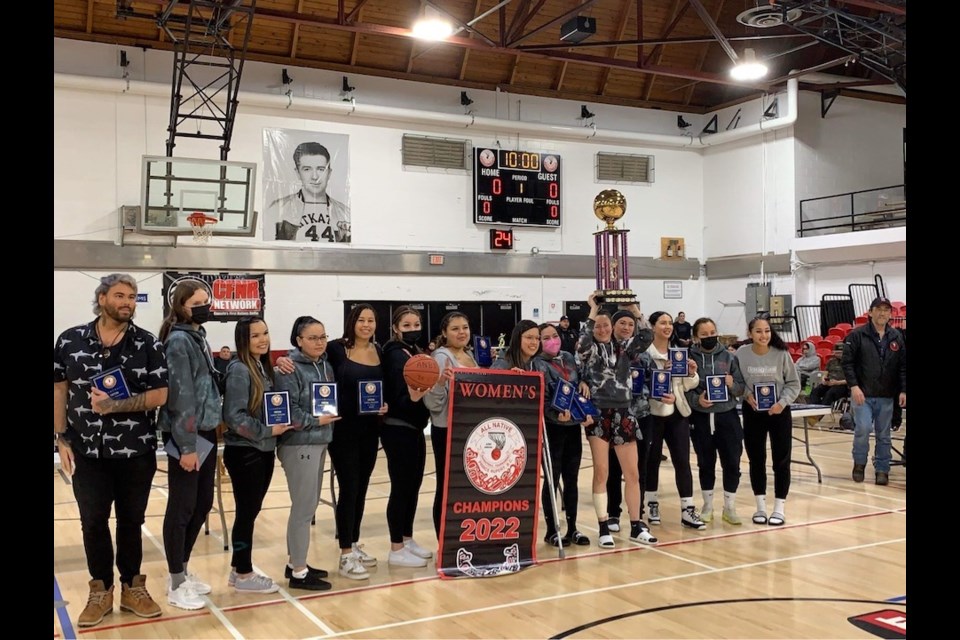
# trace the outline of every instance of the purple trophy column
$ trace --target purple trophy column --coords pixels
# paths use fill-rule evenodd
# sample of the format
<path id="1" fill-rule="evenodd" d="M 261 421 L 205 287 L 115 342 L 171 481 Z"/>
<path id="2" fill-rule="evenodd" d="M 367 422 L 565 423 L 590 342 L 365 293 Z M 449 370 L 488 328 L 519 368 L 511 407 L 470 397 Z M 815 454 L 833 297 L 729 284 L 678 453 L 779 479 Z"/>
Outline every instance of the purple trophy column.
<path id="1" fill-rule="evenodd" d="M 601 277 L 602 271 L 602 265 L 603 261 L 602 256 L 602 244 L 601 233 L 595 233 L 595 254 L 596 258 L 595 262 L 596 272 L 595 276 L 596 278 L 596 289 L 603 289 Z"/>
<path id="2" fill-rule="evenodd" d="M 622 253 L 623 258 L 622 265 L 622 273 L 623 289 L 628 290 L 630 289 L 629 282 L 628 260 L 627 241 L 627 231 L 625 230 L 621 233 Z"/>

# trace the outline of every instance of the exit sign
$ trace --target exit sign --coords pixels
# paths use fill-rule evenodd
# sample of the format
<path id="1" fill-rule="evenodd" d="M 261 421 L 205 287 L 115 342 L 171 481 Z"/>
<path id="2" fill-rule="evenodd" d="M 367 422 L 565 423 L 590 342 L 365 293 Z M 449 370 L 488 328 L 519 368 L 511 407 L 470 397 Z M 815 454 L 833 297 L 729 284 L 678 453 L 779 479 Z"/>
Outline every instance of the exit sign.
<path id="1" fill-rule="evenodd" d="M 433 266 L 442 266 L 444 263 L 444 255 L 440 254 L 429 254 L 429 264 Z"/>

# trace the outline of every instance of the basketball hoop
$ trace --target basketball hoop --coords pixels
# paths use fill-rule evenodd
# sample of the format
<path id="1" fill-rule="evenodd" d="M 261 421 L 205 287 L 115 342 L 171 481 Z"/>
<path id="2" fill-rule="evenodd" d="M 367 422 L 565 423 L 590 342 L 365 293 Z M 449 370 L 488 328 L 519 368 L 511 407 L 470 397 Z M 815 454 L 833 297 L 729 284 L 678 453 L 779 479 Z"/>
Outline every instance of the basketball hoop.
<path id="1" fill-rule="evenodd" d="M 213 226 L 218 222 L 217 218 L 210 216 L 198 211 L 195 211 L 187 217 L 187 221 L 191 226 L 193 233 L 195 243 L 200 244 L 207 244 L 213 232 Z"/>

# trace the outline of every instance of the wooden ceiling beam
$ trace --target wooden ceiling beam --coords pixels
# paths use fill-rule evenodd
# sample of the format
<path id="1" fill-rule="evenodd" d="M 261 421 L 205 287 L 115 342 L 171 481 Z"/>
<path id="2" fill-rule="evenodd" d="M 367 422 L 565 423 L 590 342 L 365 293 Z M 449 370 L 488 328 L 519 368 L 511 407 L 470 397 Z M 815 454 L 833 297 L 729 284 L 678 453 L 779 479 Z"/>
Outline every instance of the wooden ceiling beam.
<path id="1" fill-rule="evenodd" d="M 86 23 L 86 33 L 91 34 L 93 27 L 93 16 L 94 0 L 88 0 L 87 4 Z"/>
<path id="2" fill-rule="evenodd" d="M 546 0 L 538 0 L 537 5 L 519 20 L 517 24 L 511 26 L 506 42 L 509 43 L 519 32 L 520 34 L 532 18 L 537 15 L 542 6 L 545 4 Z"/>
<path id="3" fill-rule="evenodd" d="M 670 34 L 680 21 L 684 15 L 689 5 L 685 0 L 674 0 L 670 12 L 673 17 L 669 24 L 665 26 L 661 33 L 661 38 L 666 38 Z M 640 67 L 645 69 L 650 66 L 651 60 L 655 58 L 655 65 L 659 64 L 662 59 L 664 45 L 657 45 L 641 63 Z M 643 100 L 649 100 L 656 77 L 653 75 L 648 80 L 644 88 L 643 95 Z M 680 1 L 684 3 L 680 7 Z"/>
<path id="4" fill-rule="evenodd" d="M 441 7 L 429 0 L 424 2 L 440 13 L 446 16 L 456 24 L 460 29 L 468 32 L 468 35 L 472 35 L 482 40 L 492 47 L 498 47 L 498 43 L 493 40 L 472 26 L 464 22 Z M 476 17 L 476 11 L 471 15 Z"/>
<path id="5" fill-rule="evenodd" d="M 624 4 L 620 15 L 618 19 L 616 30 L 616 40 L 622 39 L 624 35 L 628 17 L 633 4 L 632 0 L 627 0 Z M 600 87 L 598 94 L 603 95 L 606 89 L 612 69 L 608 67 L 603 70 L 601 78 Z M 610 56 L 616 59 L 619 47 L 615 46 L 610 50 Z M 641 4 L 642 0 L 638 0 Z"/>
<path id="6" fill-rule="evenodd" d="M 359 0 L 352 10 L 345 17 L 342 24 L 352 24 L 358 20 L 359 20 L 361 11 L 363 7 L 369 0 Z M 257 13 L 261 12 L 258 8 Z"/>
<path id="7" fill-rule="evenodd" d="M 702 71 L 705 62 L 710 49 L 711 44 L 709 43 L 705 46 L 701 47 L 696 64 L 696 71 Z M 684 105 L 688 106 L 693 96 L 697 83 L 693 82 L 685 88 L 685 93 L 683 101 Z M 715 22 L 718 20 L 726 0 L 719 0 L 718 4 L 715 10 L 711 15 L 711 19 Z"/>
<path id="8" fill-rule="evenodd" d="M 290 52 L 290 59 L 296 59 L 296 52 L 298 44 L 299 34 L 301 23 L 296 23 L 292 34 Z M 298 0 L 297 9 L 297 13 L 303 13 L 303 8 L 304 0 Z"/>
<path id="9" fill-rule="evenodd" d="M 677 105 L 672 103 L 660 102 L 574 92 L 560 92 L 540 87 L 531 87 L 523 85 L 514 85 L 496 84 L 432 75 L 414 73 L 408 74 L 398 71 L 365 66 L 310 59 L 301 56 L 295 61 L 283 56 L 260 54 L 248 51 L 246 60 L 281 65 L 295 64 L 300 67 L 339 72 L 359 74 L 470 89 L 494 91 L 498 88 L 514 93 L 564 99 L 582 100 L 615 105 L 643 108 L 675 109 Z M 111 44 L 173 52 L 174 46 L 168 42 L 159 44 L 155 41 L 126 36 L 111 36 Z M 103 38 L 83 32 L 54 28 L 54 37 L 58 37 L 95 42 L 103 42 Z M 686 111 L 690 113 L 707 113 L 707 108 L 693 107 Z"/>
<path id="10" fill-rule="evenodd" d="M 463 55 L 461 62 L 458 78 L 462 81 L 465 77 L 468 61 L 469 59 L 470 49 L 464 48 Z M 478 15 L 479 10 L 482 0 L 475 0 L 473 12 L 474 16 Z M 500 8 L 501 17 L 504 15 L 505 7 Z M 504 39 L 501 33 L 501 41 Z"/>

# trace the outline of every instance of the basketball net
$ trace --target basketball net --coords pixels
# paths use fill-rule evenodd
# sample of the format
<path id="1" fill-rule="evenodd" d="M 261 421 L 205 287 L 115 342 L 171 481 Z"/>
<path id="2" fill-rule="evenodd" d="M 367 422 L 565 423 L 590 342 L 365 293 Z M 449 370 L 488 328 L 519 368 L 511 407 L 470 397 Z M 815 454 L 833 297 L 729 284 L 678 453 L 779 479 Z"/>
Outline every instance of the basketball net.
<path id="1" fill-rule="evenodd" d="M 213 226 L 219 221 L 215 218 L 204 214 L 198 211 L 191 214 L 186 218 L 191 226 L 193 233 L 194 242 L 197 244 L 207 244 L 213 233 Z"/>

